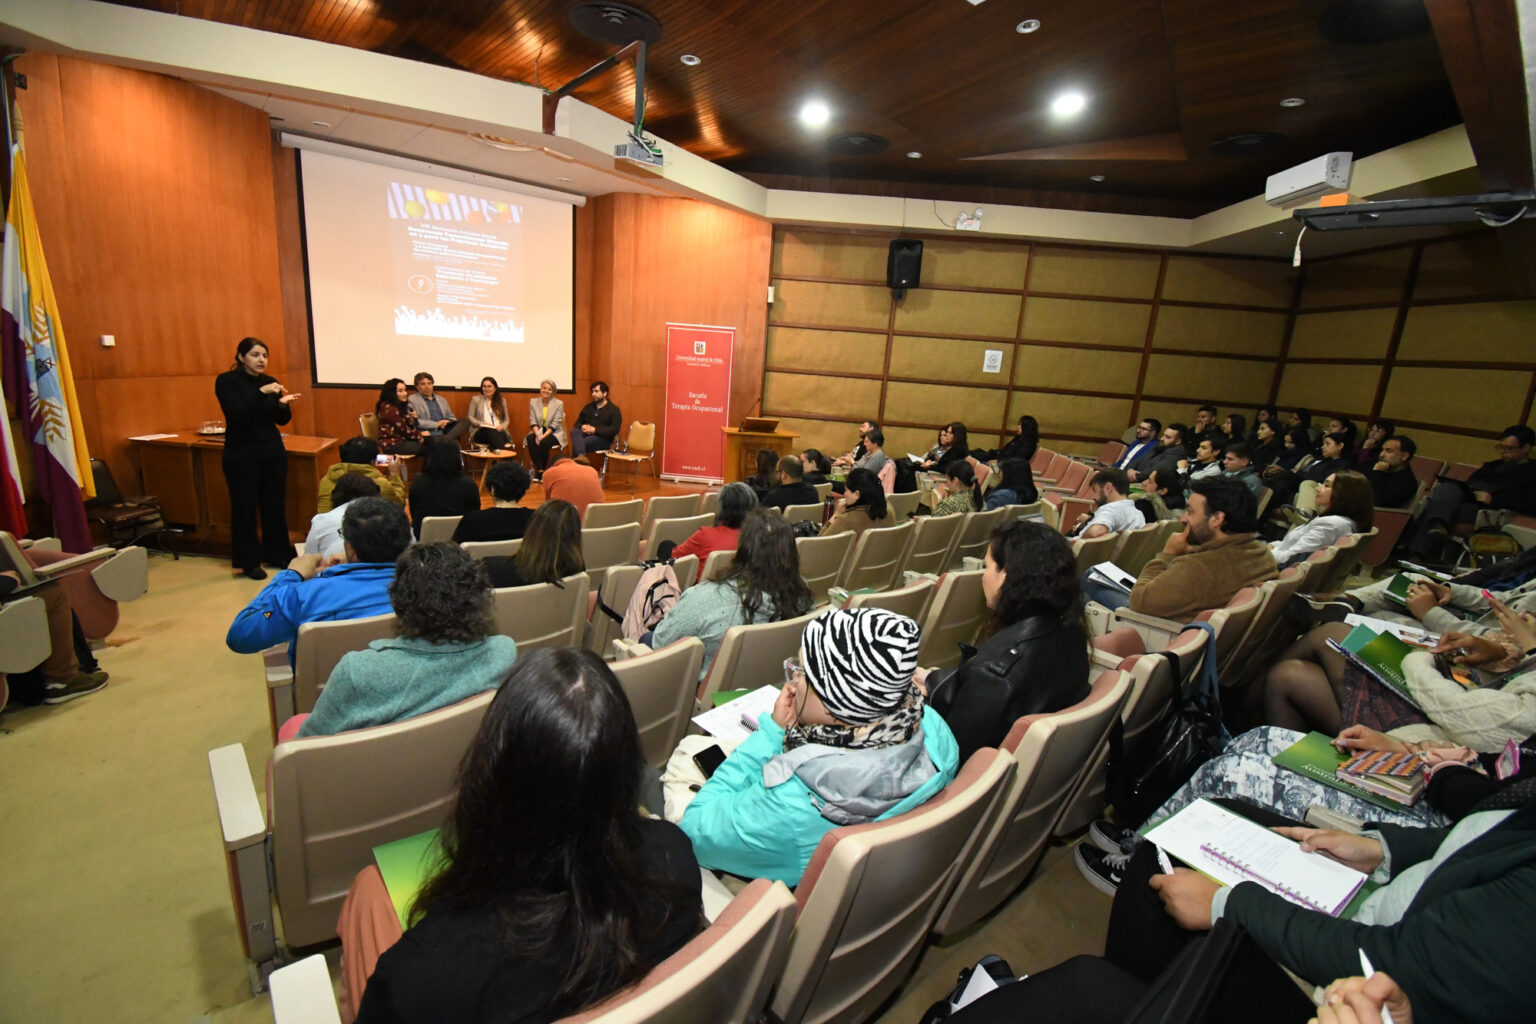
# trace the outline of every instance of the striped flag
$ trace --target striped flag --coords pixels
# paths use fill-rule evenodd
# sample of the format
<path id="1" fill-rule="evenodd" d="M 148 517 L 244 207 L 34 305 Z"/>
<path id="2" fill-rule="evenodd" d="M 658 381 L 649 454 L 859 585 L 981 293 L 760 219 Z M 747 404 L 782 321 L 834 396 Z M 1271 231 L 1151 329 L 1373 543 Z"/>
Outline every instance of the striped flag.
<path id="1" fill-rule="evenodd" d="M 0 352 L 5 396 L 20 419 L 22 438 L 30 441 L 38 494 L 47 501 L 53 513 L 55 533 L 65 550 L 84 552 L 93 547 L 81 498 L 95 496 L 81 419 L 58 310 L 38 233 L 20 144 L 12 147 L 12 190 L 6 219 L 3 254 L 3 276 L 0 280 Z"/>

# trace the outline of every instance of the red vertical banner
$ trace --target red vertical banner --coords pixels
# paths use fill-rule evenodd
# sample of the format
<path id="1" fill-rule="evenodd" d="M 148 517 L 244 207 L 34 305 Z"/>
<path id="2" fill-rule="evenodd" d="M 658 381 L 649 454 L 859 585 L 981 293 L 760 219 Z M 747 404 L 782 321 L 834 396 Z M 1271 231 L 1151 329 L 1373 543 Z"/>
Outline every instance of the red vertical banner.
<path id="1" fill-rule="evenodd" d="M 667 324 L 666 412 L 660 474 L 679 479 L 718 482 L 723 480 L 722 428 L 727 425 L 735 328 L 671 323 Z"/>

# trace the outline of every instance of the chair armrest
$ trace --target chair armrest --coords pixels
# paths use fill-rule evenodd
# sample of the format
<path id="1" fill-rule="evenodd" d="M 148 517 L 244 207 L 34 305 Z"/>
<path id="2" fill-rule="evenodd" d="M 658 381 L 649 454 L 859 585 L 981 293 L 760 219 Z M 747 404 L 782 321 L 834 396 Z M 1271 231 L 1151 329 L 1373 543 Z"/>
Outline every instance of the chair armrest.
<path id="1" fill-rule="evenodd" d="M 90 571 L 98 588 L 107 598 L 121 603 L 135 600 L 147 591 L 147 550 L 141 547 L 129 546 L 119 551 L 111 558 Z"/>
<path id="2" fill-rule="evenodd" d="M 61 541 L 56 537 L 48 537 L 34 540 L 23 538 L 17 538 L 18 545 L 24 550 L 35 549 L 35 550 L 60 552 L 63 550 Z"/>
<path id="3" fill-rule="evenodd" d="M 91 568 L 109 559 L 118 552 L 109 547 L 102 547 L 86 553 L 75 555 L 65 559 L 34 566 L 34 571 L 40 578 L 47 579 L 54 578 L 75 571 Z"/>
<path id="4" fill-rule="evenodd" d="M 265 841 L 267 829 L 250 771 L 243 744 L 237 743 L 208 751 L 209 767 L 226 850 L 233 852 Z"/>
<path id="5" fill-rule="evenodd" d="M 612 647 L 615 661 L 623 661 L 645 656 L 653 653 L 653 649 L 638 641 L 630 640 L 620 637 L 612 640 Z"/>
<path id="6" fill-rule="evenodd" d="M 1093 668 L 1107 670 L 1114 670 L 1118 669 L 1125 656 L 1115 654 L 1095 648 L 1090 648 L 1090 663 Z"/>
<path id="7" fill-rule="evenodd" d="M 11 600 L 0 606 L 0 636 L 6 637 L 0 644 L 0 672 L 21 673 L 31 670 L 47 659 L 51 651 L 51 640 L 48 628 L 45 603 L 37 597 L 27 596 Z"/>
<path id="8" fill-rule="evenodd" d="M 341 1024 L 333 985 L 323 954 L 315 954 L 272 972 L 268 979 L 271 996 L 271 1007 L 275 1024 Z"/>
<path id="9" fill-rule="evenodd" d="M 1166 649 L 1169 643 L 1182 632 L 1184 624 L 1134 611 L 1128 608 L 1122 608 L 1115 611 L 1113 615 L 1112 626 L 1131 626 L 1142 636 L 1149 651 Z"/>

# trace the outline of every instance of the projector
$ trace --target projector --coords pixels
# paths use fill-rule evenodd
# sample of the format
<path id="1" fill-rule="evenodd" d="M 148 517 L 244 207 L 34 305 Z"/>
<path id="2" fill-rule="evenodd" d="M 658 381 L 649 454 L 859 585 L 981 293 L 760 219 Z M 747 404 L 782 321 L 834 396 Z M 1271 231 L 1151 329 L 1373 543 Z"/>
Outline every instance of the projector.
<path id="1" fill-rule="evenodd" d="M 649 140 L 637 137 L 631 133 L 625 143 L 614 147 L 614 158 L 649 168 L 660 169 L 663 165 L 663 154 L 660 146 Z"/>
<path id="2" fill-rule="evenodd" d="M 1353 153 L 1340 151 L 1327 154 L 1268 177 L 1265 189 L 1265 202 L 1271 206 L 1281 207 L 1305 201 L 1326 193 L 1348 190 Z"/>

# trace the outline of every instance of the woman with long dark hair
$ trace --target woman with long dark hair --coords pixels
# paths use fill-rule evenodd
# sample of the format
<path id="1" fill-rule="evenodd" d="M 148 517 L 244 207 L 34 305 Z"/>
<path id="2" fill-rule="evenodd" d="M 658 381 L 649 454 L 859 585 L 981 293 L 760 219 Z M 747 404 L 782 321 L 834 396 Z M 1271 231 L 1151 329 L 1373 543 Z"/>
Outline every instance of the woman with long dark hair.
<path id="1" fill-rule="evenodd" d="M 481 393 L 472 397 L 469 405 L 468 416 L 473 433 L 472 440 L 494 451 L 504 449 L 510 442 L 510 419 L 506 404 L 495 378 L 489 376 L 482 379 L 480 389 Z"/>
<path id="2" fill-rule="evenodd" d="M 885 492 L 879 478 L 872 472 L 866 469 L 855 468 L 848 473 L 844 480 L 845 490 L 839 498 L 839 508 L 822 529 L 820 537 L 850 531 L 857 535 L 874 525 L 889 526 Z"/>
<path id="3" fill-rule="evenodd" d="M 1315 511 L 1311 516 L 1299 515 L 1302 521 L 1293 526 L 1282 539 L 1270 545 L 1279 569 L 1303 560 L 1316 551 L 1348 536 L 1369 531 L 1374 523 L 1374 496 L 1370 483 L 1362 474 L 1352 471 L 1338 471 L 1328 475 L 1315 491 L 1314 502 Z"/>
<path id="4" fill-rule="evenodd" d="M 226 424 L 221 462 L 230 498 L 231 559 L 234 568 L 253 580 L 266 578 L 261 562 L 284 569 L 294 555 L 285 513 L 287 456 L 278 427 L 291 422 L 291 404 L 297 397 L 266 372 L 269 351 L 264 341 L 248 336 L 238 343 L 233 367 L 216 378 L 215 390 Z"/>
<path id="5" fill-rule="evenodd" d="M 424 443 L 422 472 L 412 481 L 409 493 L 409 507 L 414 532 L 419 536 L 422 520 L 429 516 L 461 516 L 480 508 L 479 490 L 472 478 L 465 474 L 460 449 L 454 441 L 442 436 L 428 438 Z"/>
<path id="6" fill-rule="evenodd" d="M 996 531 L 987 549 L 982 584 L 991 619 L 989 638 L 956 668 L 917 673 L 919 681 L 927 688 L 929 704 L 944 717 L 959 744 L 961 763 L 978 749 L 999 745 L 1017 719 L 1026 715 L 1059 711 L 1087 697 L 1089 667 L 1083 596 L 1071 546 L 1059 532 L 1036 522 L 1018 521 Z"/>
<path id="7" fill-rule="evenodd" d="M 795 618 L 811 610 L 815 602 L 800 572 L 792 525 L 776 512 L 759 507 L 751 509 L 743 520 L 732 564 L 712 578 L 687 589 L 654 629 L 650 645 L 659 649 L 687 636 L 698 636 L 704 642 L 704 660 L 699 678 L 706 676 L 726 630 L 733 626 Z"/>
<path id="8" fill-rule="evenodd" d="M 958 461 L 964 461 L 969 454 L 967 429 L 963 423 L 956 421 L 948 424 L 940 429 L 937 443 L 929 452 L 919 468 L 931 472 L 947 472 L 950 467 Z"/>
<path id="9" fill-rule="evenodd" d="M 983 507 L 982 493 L 973 468 L 968 461 L 961 460 L 951 463 L 946 471 L 945 495 L 933 508 L 932 515 L 945 515 L 978 511 Z"/>
<path id="10" fill-rule="evenodd" d="M 378 442 L 381 453 L 400 455 L 413 455 L 421 452 L 423 439 L 427 436 L 427 432 L 420 429 L 417 414 L 407 403 L 411 390 L 401 378 L 391 378 L 382 385 L 375 410 L 378 427 Z"/>
<path id="11" fill-rule="evenodd" d="M 512 556 L 495 556 L 484 559 L 484 566 L 494 587 L 503 588 L 546 583 L 558 583 L 566 577 L 586 571 L 581 546 L 581 516 L 575 506 L 563 500 L 549 500 L 539 507 L 530 519 L 516 554 Z"/>
<path id="12" fill-rule="evenodd" d="M 547 1021 L 573 1014 L 638 980 L 697 933 L 701 920 L 698 866 L 687 837 L 674 825 L 639 814 L 640 741 L 629 703 L 610 669 L 590 651 L 543 647 L 518 660 L 501 685 L 459 769 L 454 804 L 440 838 L 445 866 L 423 888 L 409 911 L 410 927 L 391 944 L 388 926 L 395 915 L 375 867 L 359 874 L 341 914 L 345 1008 L 357 1008 L 356 1021 Z M 370 918 L 385 926 L 368 935 Z"/>
<path id="13" fill-rule="evenodd" d="M 985 498 L 985 510 L 990 510 L 1012 504 L 1032 504 L 1039 500 L 1038 490 L 1033 480 L 1032 470 L 1028 461 L 1021 459 L 1005 459 L 999 463 L 998 471 L 1001 475 L 999 483 Z"/>
<path id="14" fill-rule="evenodd" d="M 1032 460 L 1039 447 L 1039 427 L 1036 418 L 1027 414 L 1019 417 L 1017 434 L 1007 442 L 999 452 L 998 459 L 1018 458 L 1027 461 Z"/>

